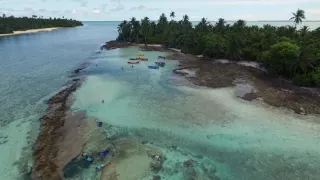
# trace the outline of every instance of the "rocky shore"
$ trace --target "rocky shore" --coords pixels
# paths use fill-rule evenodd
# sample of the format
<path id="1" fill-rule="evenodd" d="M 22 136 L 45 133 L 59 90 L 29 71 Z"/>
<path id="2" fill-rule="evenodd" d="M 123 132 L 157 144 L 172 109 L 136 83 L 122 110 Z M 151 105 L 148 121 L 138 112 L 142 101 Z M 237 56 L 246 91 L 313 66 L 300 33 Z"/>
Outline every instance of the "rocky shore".
<path id="1" fill-rule="evenodd" d="M 272 106 L 287 108 L 298 114 L 320 114 L 320 101 L 319 90 L 315 89 L 308 89 L 296 86 L 290 82 L 279 77 L 270 76 L 266 72 L 254 67 L 250 67 L 234 63 L 224 63 L 217 61 L 185 60 L 179 56 L 180 63 L 180 67 L 174 70 L 174 73 L 180 74 L 187 76 L 191 73 L 185 73 L 187 69 L 196 75 L 194 76 L 186 78 L 195 84 L 200 86 L 204 86 L 213 88 L 232 87 L 236 87 L 236 94 L 243 94 L 237 96 L 246 100 L 251 101 L 255 99 L 260 100 Z"/>
<path id="2" fill-rule="evenodd" d="M 119 48 L 124 48 L 128 47 L 132 45 L 131 43 L 119 41 L 113 40 L 114 41 L 109 41 L 105 43 L 105 44 L 100 47 L 101 50 L 109 50 Z"/>
<path id="3" fill-rule="evenodd" d="M 279 77 L 269 75 L 264 69 L 250 63 L 252 62 L 234 62 L 226 60 L 217 60 L 181 53 L 180 51 L 160 46 L 140 46 L 141 49 L 145 51 L 165 51 L 170 52 L 166 59 L 179 60 L 179 67 L 173 70 L 174 73 L 181 75 L 193 83 L 199 86 L 204 86 L 212 88 L 235 87 L 236 92 L 236 96 L 248 101 L 259 100 L 264 102 L 272 106 L 282 108 L 286 108 L 291 110 L 298 114 L 304 115 L 309 114 L 320 114 L 320 90 L 315 88 L 314 89 L 299 87 L 294 85 L 289 81 Z"/>

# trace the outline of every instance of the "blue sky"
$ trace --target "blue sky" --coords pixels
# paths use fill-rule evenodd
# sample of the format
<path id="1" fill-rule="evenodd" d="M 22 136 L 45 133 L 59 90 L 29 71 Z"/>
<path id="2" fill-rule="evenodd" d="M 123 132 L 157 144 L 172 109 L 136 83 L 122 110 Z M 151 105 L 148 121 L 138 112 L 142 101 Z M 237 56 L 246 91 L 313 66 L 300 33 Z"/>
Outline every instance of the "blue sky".
<path id="1" fill-rule="evenodd" d="M 299 8 L 305 10 L 307 19 L 310 20 L 320 20 L 320 0 L 0 0 L 0 13 L 4 14 L 19 16 L 29 16 L 33 14 L 48 17 L 61 17 L 63 16 L 80 20 L 106 20 L 113 21 L 128 19 L 134 16 L 139 19 L 147 16 L 153 20 L 157 19 L 162 12 L 168 15 L 173 10 L 176 14 L 176 19 L 181 19 L 184 14 L 188 14 L 191 20 L 200 20 L 203 16 L 211 20 L 215 20 L 221 17 L 228 20 L 235 20 L 239 19 L 252 20 L 288 20 L 291 16 L 291 12 L 295 11 Z"/>

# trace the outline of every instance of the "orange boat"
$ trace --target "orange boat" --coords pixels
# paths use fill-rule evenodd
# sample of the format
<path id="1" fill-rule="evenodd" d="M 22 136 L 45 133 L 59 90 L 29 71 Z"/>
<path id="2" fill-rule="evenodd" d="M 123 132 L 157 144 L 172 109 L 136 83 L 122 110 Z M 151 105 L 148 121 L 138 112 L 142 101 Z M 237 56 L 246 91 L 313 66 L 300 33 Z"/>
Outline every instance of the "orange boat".
<path id="1" fill-rule="evenodd" d="M 126 63 L 131 64 L 139 64 L 141 62 L 138 61 L 134 62 L 130 62 L 130 61 Z"/>
<path id="2" fill-rule="evenodd" d="M 148 61 L 148 58 L 142 58 L 138 59 L 141 61 Z"/>

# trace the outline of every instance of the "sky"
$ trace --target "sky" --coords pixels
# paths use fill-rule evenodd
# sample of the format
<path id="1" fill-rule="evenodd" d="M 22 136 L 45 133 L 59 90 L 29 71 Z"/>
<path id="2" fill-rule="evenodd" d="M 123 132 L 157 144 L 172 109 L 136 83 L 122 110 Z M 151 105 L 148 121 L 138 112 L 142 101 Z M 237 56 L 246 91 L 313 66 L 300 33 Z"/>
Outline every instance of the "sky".
<path id="1" fill-rule="evenodd" d="M 146 16 L 153 20 L 157 20 L 162 12 L 169 16 L 170 12 L 174 11 L 176 15 L 175 19 L 182 19 L 183 14 L 187 14 L 192 21 L 196 21 L 204 17 L 211 21 L 217 20 L 219 18 L 223 18 L 227 20 L 234 20 L 243 19 L 248 21 L 261 20 L 287 20 L 291 17 L 293 12 L 299 8 L 305 10 L 307 20 L 320 20 L 320 0 L 0 0 L 0 14 L 19 16 L 27 16 L 36 15 L 46 17 L 62 17 L 71 18 L 84 21 L 120 21 L 134 17 L 141 19 Z"/>

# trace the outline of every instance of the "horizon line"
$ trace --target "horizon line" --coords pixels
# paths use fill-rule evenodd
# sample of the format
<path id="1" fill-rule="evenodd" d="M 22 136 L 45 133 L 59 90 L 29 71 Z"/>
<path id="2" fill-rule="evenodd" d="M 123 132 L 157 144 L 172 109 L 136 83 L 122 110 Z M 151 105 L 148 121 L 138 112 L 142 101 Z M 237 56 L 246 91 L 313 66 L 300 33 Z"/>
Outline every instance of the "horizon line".
<path id="1" fill-rule="evenodd" d="M 293 21 L 287 20 L 247 20 L 241 19 L 247 22 L 291 22 L 295 23 Z M 78 21 L 87 22 L 120 22 L 124 20 L 80 20 Z M 305 20 L 302 22 L 320 22 L 320 20 Z M 231 22 L 235 22 L 239 20 L 226 20 L 224 21 Z M 200 20 L 188 20 L 191 22 L 198 22 L 202 20 Z M 218 20 L 207 20 L 210 22 L 218 22 Z M 159 21 L 157 20 L 149 20 L 152 21 Z M 175 21 L 177 21 L 176 19 Z"/>

